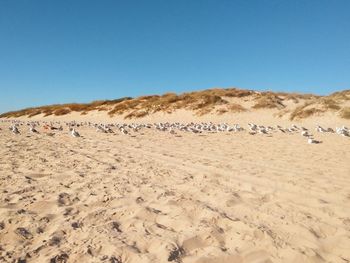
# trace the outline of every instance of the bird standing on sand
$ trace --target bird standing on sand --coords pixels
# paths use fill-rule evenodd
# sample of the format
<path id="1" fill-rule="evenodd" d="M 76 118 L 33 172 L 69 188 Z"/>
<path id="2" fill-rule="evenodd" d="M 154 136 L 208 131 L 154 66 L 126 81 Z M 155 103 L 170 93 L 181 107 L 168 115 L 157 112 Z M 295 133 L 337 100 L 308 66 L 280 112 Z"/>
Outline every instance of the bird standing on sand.
<path id="1" fill-rule="evenodd" d="M 73 128 L 71 132 L 71 135 L 74 137 L 80 137 L 80 134 Z"/>
<path id="2" fill-rule="evenodd" d="M 340 128 L 337 127 L 336 129 L 336 133 L 340 135 L 346 137 L 344 136 L 349 137 L 350 137 L 350 132 L 348 128 L 344 126 Z"/>
<path id="3" fill-rule="evenodd" d="M 258 133 L 263 134 L 268 134 L 268 133 L 265 127 L 259 127 L 258 132 Z"/>
<path id="4" fill-rule="evenodd" d="M 323 133 L 328 131 L 326 130 L 322 127 L 318 125 L 317 125 L 315 130 L 322 133 Z"/>
<path id="5" fill-rule="evenodd" d="M 309 131 L 302 131 L 301 134 L 302 136 L 307 137 L 313 136 L 307 132 Z"/>
<path id="6" fill-rule="evenodd" d="M 128 133 L 128 131 L 122 127 L 120 130 L 124 135 L 127 135 Z"/>
<path id="7" fill-rule="evenodd" d="M 34 128 L 36 127 L 30 126 L 29 131 L 32 133 L 40 133 Z"/>
<path id="8" fill-rule="evenodd" d="M 19 134 L 20 133 L 17 127 L 18 126 L 13 125 L 15 126 L 12 126 L 11 131 L 15 134 Z"/>

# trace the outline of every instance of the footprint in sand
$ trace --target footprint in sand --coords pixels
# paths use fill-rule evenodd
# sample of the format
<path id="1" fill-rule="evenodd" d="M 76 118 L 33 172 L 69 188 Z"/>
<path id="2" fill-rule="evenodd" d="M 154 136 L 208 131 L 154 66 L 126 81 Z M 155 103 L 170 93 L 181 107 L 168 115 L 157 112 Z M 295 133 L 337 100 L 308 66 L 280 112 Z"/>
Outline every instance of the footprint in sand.
<path id="1" fill-rule="evenodd" d="M 181 262 L 181 258 L 185 255 L 185 251 L 182 247 L 178 247 L 174 249 L 170 252 L 168 259 L 169 262 L 175 261 L 176 262 Z"/>
<path id="2" fill-rule="evenodd" d="M 241 203 L 242 203 L 242 200 L 239 194 L 235 193 L 233 196 L 233 197 L 226 201 L 226 206 L 228 207 L 232 207 Z"/>
<path id="3" fill-rule="evenodd" d="M 33 237 L 33 235 L 26 229 L 22 227 L 20 227 L 16 229 L 15 232 L 18 235 L 22 238 L 25 239 L 32 239 Z"/>
<path id="4" fill-rule="evenodd" d="M 58 198 L 58 202 L 59 206 L 67 206 L 72 204 L 72 202 L 69 194 L 67 193 L 60 193 Z"/>
<path id="5" fill-rule="evenodd" d="M 54 257 L 50 259 L 50 263 L 67 263 L 69 258 L 69 255 L 65 253 L 63 253 L 58 255 L 57 255 Z"/>
<path id="6" fill-rule="evenodd" d="M 68 193 L 60 193 L 58 198 L 58 202 L 59 206 L 69 206 L 73 204 L 74 202 L 79 201 L 79 198 L 77 197 L 76 196 L 73 200 L 71 197 Z"/>

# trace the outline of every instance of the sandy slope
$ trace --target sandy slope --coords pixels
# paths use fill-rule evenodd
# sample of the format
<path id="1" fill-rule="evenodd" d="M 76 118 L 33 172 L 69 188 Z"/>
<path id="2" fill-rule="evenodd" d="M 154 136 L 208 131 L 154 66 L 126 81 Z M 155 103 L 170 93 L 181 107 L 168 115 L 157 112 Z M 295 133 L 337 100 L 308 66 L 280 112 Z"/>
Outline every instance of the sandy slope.
<path id="1" fill-rule="evenodd" d="M 25 132 L 18 136 L 11 134 L 6 125 L 0 125 L 0 237 L 0 262 L 9 262 L 25 257 L 28 262 L 91 262 L 311 262 L 350 262 L 350 139 L 333 134 L 321 134 L 316 137 L 324 142 L 318 145 L 308 145 L 305 139 L 298 134 L 292 135 L 277 134 L 252 136 L 247 133 L 198 135 L 183 133 L 179 136 L 148 130 L 131 136 L 102 134 L 86 128 L 79 129 L 84 138 L 71 138 L 66 131 L 50 136 L 44 134 L 30 135 Z"/>
<path id="2" fill-rule="evenodd" d="M 315 115 L 304 119 L 298 120 L 290 121 L 288 116 L 276 117 L 278 110 L 270 109 L 263 109 L 238 113 L 227 113 L 220 115 L 213 113 L 206 114 L 201 116 L 196 115 L 193 111 L 181 109 L 175 111 L 172 113 L 158 112 L 141 118 L 131 119 L 126 119 L 124 118 L 126 114 L 118 115 L 111 117 L 105 112 L 101 111 L 92 111 L 85 115 L 78 112 L 73 112 L 69 114 L 61 116 L 50 116 L 46 117 L 42 114 L 29 118 L 25 116 L 20 118 L 16 118 L 15 120 L 31 121 L 83 121 L 81 122 L 88 121 L 99 123 L 144 123 L 167 122 L 178 122 L 182 123 L 197 122 L 216 122 L 214 123 L 226 122 L 231 124 L 236 123 L 243 125 L 247 125 L 247 123 L 251 122 L 263 125 L 273 125 L 277 124 L 287 126 L 293 124 L 315 127 L 316 124 L 332 127 L 345 125 L 350 128 L 350 119 L 344 119 L 331 112 L 327 112 L 321 115 Z M 14 118 L 7 118 L 10 120 Z"/>

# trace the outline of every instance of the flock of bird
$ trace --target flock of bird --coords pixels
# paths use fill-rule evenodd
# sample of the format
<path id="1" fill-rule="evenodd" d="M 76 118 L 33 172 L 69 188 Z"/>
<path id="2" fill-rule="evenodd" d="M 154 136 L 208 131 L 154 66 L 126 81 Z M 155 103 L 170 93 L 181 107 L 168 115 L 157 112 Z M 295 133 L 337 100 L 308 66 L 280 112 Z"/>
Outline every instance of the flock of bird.
<path id="1" fill-rule="evenodd" d="M 176 134 L 179 132 L 188 132 L 196 134 L 205 133 L 230 132 L 237 132 L 248 131 L 250 135 L 261 134 L 269 134 L 277 132 L 288 134 L 300 133 L 303 136 L 307 138 L 307 142 L 311 144 L 321 143 L 321 141 L 315 140 L 310 130 L 304 127 L 293 125 L 287 128 L 277 125 L 275 127 L 259 125 L 251 123 L 248 123 L 248 128 L 246 129 L 242 127 L 238 124 L 230 125 L 226 123 L 215 124 L 211 122 L 207 123 L 195 123 L 191 122 L 186 124 L 177 122 L 171 123 L 167 122 L 163 123 L 143 124 L 138 124 L 134 123 L 130 124 L 125 123 L 121 124 L 115 123 L 116 124 L 109 123 L 109 124 L 86 122 L 78 122 L 74 121 L 62 123 L 58 121 L 54 122 L 27 121 L 9 120 L 3 120 L 0 122 L 10 122 L 9 130 L 16 134 L 21 134 L 20 127 L 27 126 L 30 133 L 39 133 L 38 126 L 45 130 L 49 130 L 64 131 L 64 125 L 69 131 L 72 137 L 81 137 L 79 132 L 76 130 L 80 127 L 87 127 L 94 128 L 97 132 L 104 133 L 115 133 L 119 132 L 127 136 L 131 132 L 137 132 L 143 129 L 152 129 L 163 132 L 168 132 L 171 134 Z M 321 133 L 333 133 L 350 138 L 350 130 L 344 126 L 335 128 L 337 129 L 327 128 L 327 129 L 317 125 L 314 131 Z"/>

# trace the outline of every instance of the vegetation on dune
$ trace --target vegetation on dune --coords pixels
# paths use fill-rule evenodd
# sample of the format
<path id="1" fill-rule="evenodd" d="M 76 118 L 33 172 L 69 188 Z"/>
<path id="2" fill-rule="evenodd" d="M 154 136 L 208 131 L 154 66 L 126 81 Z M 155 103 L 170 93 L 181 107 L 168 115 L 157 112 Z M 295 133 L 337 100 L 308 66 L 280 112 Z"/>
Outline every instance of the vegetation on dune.
<path id="1" fill-rule="evenodd" d="M 223 114 L 228 112 L 235 113 L 243 112 L 247 111 L 247 109 L 241 105 L 237 103 L 231 103 L 225 106 L 226 107 L 218 108 L 216 111 L 217 114 Z"/>
<path id="2" fill-rule="evenodd" d="M 333 93 L 330 95 L 328 97 L 338 101 L 350 101 L 350 90 L 345 90 L 341 91 Z"/>
<path id="3" fill-rule="evenodd" d="M 251 108 L 258 109 L 275 109 L 273 108 L 281 109 L 285 108 L 285 105 L 283 104 L 283 100 L 281 97 L 270 92 L 263 94 L 259 99 L 258 97 L 256 104 Z"/>
<path id="4" fill-rule="evenodd" d="M 306 102 L 305 104 L 296 108 L 290 115 L 290 120 L 303 119 L 319 113 L 323 113 L 324 111 L 325 110 L 314 108 L 308 108 L 308 107 L 313 104 L 310 102 Z"/>
<path id="5" fill-rule="evenodd" d="M 149 114 L 148 111 L 144 110 L 140 109 L 142 110 L 136 110 L 131 112 L 125 116 L 125 119 L 128 119 L 139 118 L 147 116 Z"/>
<path id="6" fill-rule="evenodd" d="M 79 103 L 52 105 L 25 109 L 1 114 L 0 117 L 18 117 L 25 116 L 32 117 L 41 114 L 44 116 L 62 116 L 74 112 L 78 112 L 83 115 L 87 114 L 91 111 L 106 111 L 110 117 L 117 115 L 124 115 L 124 119 L 132 119 L 144 117 L 158 112 L 171 113 L 177 110 L 181 109 L 193 111 L 198 116 L 213 112 L 218 114 L 243 112 L 251 110 L 264 109 L 271 109 L 275 111 L 275 116 L 281 117 L 288 114 L 291 120 L 298 119 L 302 119 L 317 114 L 321 114 L 328 111 L 336 112 L 343 118 L 348 118 L 349 114 L 349 109 L 344 107 L 344 103 L 350 100 L 350 90 L 334 93 L 328 96 L 318 96 L 310 94 L 304 94 L 276 92 L 262 92 L 232 88 L 228 89 L 221 89 L 215 88 L 201 91 L 184 93 L 183 94 L 167 93 L 163 95 L 151 95 L 134 98 L 126 97 L 114 100 L 100 100 L 85 104 Z M 251 107 L 244 106 L 239 103 L 239 101 L 253 103 Z"/>
<path id="7" fill-rule="evenodd" d="M 342 110 L 342 106 L 340 105 L 342 101 L 345 97 L 341 95 L 342 100 L 339 100 L 340 97 L 336 96 L 332 95 L 325 97 L 321 97 L 315 98 L 309 101 L 307 101 L 302 105 L 298 107 L 297 106 L 291 114 L 290 113 L 290 118 L 291 120 L 307 118 L 313 115 L 321 114 L 329 111 L 333 112 L 337 112 L 341 110 Z M 342 114 L 339 115 L 344 118 Z"/>
<path id="8" fill-rule="evenodd" d="M 333 99 L 329 98 L 325 98 L 321 100 L 322 107 L 326 110 L 334 110 L 336 111 L 341 109 L 341 108 L 337 102 Z"/>
<path id="9" fill-rule="evenodd" d="M 340 116 L 345 119 L 350 119 L 350 107 L 346 107 L 342 109 L 340 113 Z"/>
<path id="10" fill-rule="evenodd" d="M 231 112 L 244 112 L 248 110 L 242 106 L 241 105 L 236 103 L 233 103 L 228 106 L 228 110 Z"/>
<path id="11" fill-rule="evenodd" d="M 126 100 L 131 100 L 131 97 L 127 97 L 114 100 L 94 101 L 90 103 L 86 104 L 80 104 L 76 103 L 68 104 L 58 104 L 33 108 L 29 108 L 17 111 L 13 111 L 5 113 L 0 115 L 0 117 L 18 117 L 25 116 L 32 117 L 37 115 L 42 114 L 46 117 L 52 115 L 58 116 L 65 115 L 71 112 L 82 112 L 83 115 L 90 111 L 95 110 L 109 110 L 106 107 L 119 103 Z"/>
<path id="12" fill-rule="evenodd" d="M 60 109 L 56 109 L 53 113 L 56 117 L 57 116 L 65 115 L 71 112 L 71 109 L 67 108 L 58 108 Z"/>
<path id="13" fill-rule="evenodd" d="M 126 118 L 141 117 L 161 111 L 164 112 L 170 113 L 178 109 L 184 109 L 193 110 L 200 115 L 206 112 L 210 111 L 217 105 L 227 104 L 228 103 L 214 92 L 209 91 L 200 92 L 186 93 L 179 95 L 172 93 L 168 93 L 161 96 L 156 95 L 150 96 L 144 96 L 136 98 L 132 100 L 121 103 L 116 104 L 113 109 L 109 111 L 109 115 L 122 114 L 131 111 L 130 113 L 126 115 Z"/>

